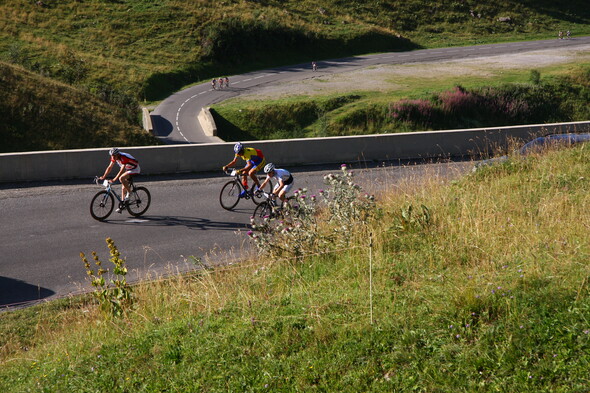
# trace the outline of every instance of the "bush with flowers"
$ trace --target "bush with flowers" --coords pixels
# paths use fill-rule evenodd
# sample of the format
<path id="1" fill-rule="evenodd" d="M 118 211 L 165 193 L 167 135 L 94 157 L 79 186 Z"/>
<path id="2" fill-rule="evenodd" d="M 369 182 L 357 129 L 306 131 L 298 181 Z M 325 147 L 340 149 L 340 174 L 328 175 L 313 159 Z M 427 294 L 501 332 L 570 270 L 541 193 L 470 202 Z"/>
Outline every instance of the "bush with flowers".
<path id="1" fill-rule="evenodd" d="M 324 177 L 324 182 L 329 186 L 327 190 L 318 190 L 319 198 L 316 194 L 309 195 L 307 189 L 300 189 L 294 192 L 294 198 L 284 214 L 265 217 L 262 223 L 255 223 L 252 218 L 252 230 L 247 233 L 253 241 L 260 253 L 272 257 L 293 257 L 300 258 L 307 254 L 328 250 L 349 244 L 352 230 L 368 223 L 376 215 L 377 211 L 374 195 L 362 194 L 362 188 L 353 182 L 353 173 L 343 163 L 340 174 L 329 174 Z"/>

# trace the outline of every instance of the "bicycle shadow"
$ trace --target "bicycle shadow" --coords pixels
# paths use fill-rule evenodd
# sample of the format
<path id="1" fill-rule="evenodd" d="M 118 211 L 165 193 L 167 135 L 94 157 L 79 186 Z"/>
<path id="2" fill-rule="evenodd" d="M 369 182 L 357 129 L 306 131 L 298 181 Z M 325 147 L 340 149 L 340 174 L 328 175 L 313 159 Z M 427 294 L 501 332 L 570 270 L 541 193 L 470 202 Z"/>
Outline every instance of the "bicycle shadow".
<path id="1" fill-rule="evenodd" d="M 192 230 L 218 230 L 233 231 L 243 229 L 249 229 L 250 225 L 247 223 L 241 223 L 233 221 L 217 221 L 204 218 L 180 216 L 151 216 L 132 217 L 128 217 L 123 221 L 104 221 L 111 224 L 120 225 L 134 225 L 141 224 L 142 226 L 169 227 L 183 226 Z"/>

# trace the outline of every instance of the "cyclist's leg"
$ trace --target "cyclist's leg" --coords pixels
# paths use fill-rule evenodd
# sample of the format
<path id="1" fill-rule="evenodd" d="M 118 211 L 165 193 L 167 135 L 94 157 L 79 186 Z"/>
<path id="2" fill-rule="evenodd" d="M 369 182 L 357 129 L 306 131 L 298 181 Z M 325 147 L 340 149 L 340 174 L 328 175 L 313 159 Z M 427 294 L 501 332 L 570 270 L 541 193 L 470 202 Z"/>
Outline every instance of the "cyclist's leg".
<path id="1" fill-rule="evenodd" d="M 253 166 L 248 173 L 250 177 L 253 181 L 256 186 L 260 187 L 260 183 L 256 174 L 256 173 L 266 165 L 266 163 L 265 159 L 262 159 L 258 164 L 254 163 L 253 162 Z"/>
<path id="2" fill-rule="evenodd" d="M 122 199 L 124 200 L 127 194 L 127 193 L 131 194 L 131 182 L 132 176 L 133 176 L 140 173 L 140 169 L 139 164 L 137 167 L 131 170 L 126 171 L 120 178 L 120 181 L 122 185 L 122 189 L 121 198 Z"/>
<path id="3" fill-rule="evenodd" d="M 286 201 L 286 196 L 287 192 L 289 192 L 292 187 L 294 183 L 294 181 L 287 185 L 283 185 L 283 186 L 279 191 L 278 195 L 282 202 L 285 203 Z"/>

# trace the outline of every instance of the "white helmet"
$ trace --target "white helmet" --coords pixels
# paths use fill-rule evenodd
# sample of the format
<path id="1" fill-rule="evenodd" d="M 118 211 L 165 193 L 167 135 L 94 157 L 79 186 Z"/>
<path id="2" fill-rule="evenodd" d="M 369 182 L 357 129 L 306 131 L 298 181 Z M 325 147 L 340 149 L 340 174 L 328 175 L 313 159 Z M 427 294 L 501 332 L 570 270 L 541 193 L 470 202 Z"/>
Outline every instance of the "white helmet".
<path id="1" fill-rule="evenodd" d="M 234 145 L 234 152 L 237 154 L 244 149 L 243 148 L 243 147 L 242 143 L 238 142 Z"/>
<path id="2" fill-rule="evenodd" d="M 119 154 L 120 152 L 118 148 L 111 148 L 109 151 L 109 155 L 111 156 Z"/>
<path id="3" fill-rule="evenodd" d="M 267 174 L 272 171 L 275 170 L 275 165 L 272 163 L 268 163 L 264 168 L 264 173 L 268 173 Z"/>

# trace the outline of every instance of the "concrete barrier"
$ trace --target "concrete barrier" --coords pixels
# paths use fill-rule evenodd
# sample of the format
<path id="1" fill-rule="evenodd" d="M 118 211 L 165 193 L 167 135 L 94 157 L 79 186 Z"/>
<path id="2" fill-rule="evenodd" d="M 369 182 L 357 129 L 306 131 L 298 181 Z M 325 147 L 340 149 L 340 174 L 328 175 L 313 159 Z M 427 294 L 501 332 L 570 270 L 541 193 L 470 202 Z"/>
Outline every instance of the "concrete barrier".
<path id="1" fill-rule="evenodd" d="M 206 135 L 212 137 L 217 136 L 217 128 L 209 107 L 203 107 L 199 113 L 197 118 L 205 134 Z"/>
<path id="2" fill-rule="evenodd" d="M 149 109 L 145 107 L 142 107 L 143 127 L 145 131 L 150 132 L 153 130 L 153 127 Z"/>
<path id="3" fill-rule="evenodd" d="M 264 152 L 267 161 L 292 169 L 298 165 L 407 159 L 472 156 L 484 155 L 506 148 L 511 141 L 524 142 L 541 135 L 571 132 L 590 132 L 590 121 L 580 122 L 459 130 L 404 133 L 360 136 L 243 142 L 248 146 L 259 148 Z M 0 154 L 0 182 L 36 181 L 40 180 L 89 178 L 102 174 L 108 163 L 108 148 L 100 149 L 89 149 Z M 139 159 L 143 174 L 164 174 L 218 170 L 233 158 L 233 142 L 223 143 L 138 147 L 122 148 Z"/>

